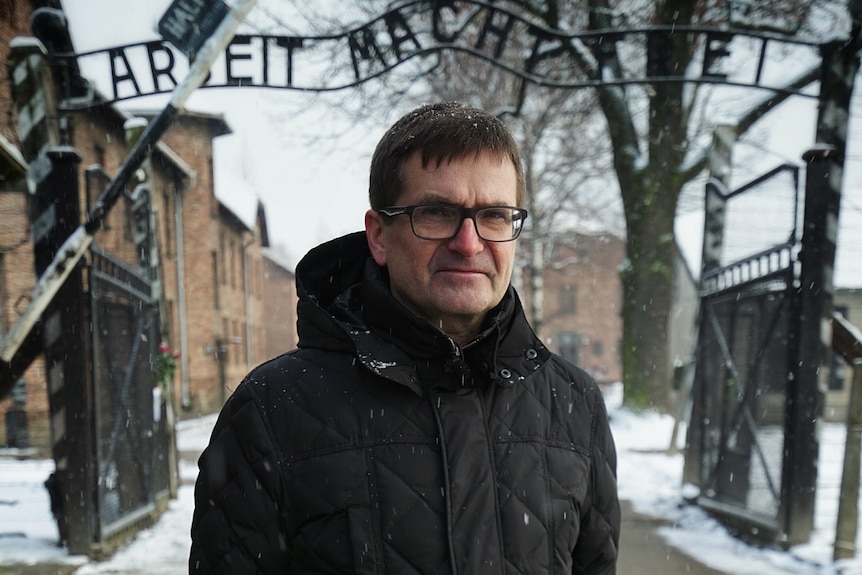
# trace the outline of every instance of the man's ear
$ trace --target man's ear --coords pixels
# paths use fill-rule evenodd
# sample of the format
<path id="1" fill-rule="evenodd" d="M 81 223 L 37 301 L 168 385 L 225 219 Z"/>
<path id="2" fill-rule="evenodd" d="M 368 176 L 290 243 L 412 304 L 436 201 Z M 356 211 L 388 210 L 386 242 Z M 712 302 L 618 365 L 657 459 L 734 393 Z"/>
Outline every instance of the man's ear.
<path id="1" fill-rule="evenodd" d="M 382 219 L 384 216 L 370 208 L 365 214 L 365 227 L 368 244 L 373 258 L 378 265 L 382 266 L 386 266 L 386 247 L 384 223 Z"/>

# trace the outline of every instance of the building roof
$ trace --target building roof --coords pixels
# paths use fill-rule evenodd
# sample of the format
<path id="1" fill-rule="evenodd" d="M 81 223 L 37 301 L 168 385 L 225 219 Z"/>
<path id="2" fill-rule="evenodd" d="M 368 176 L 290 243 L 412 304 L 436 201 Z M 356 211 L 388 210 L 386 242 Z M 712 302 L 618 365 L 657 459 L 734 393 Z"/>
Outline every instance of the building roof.
<path id="1" fill-rule="evenodd" d="M 294 271 L 292 267 L 289 263 L 286 254 L 277 248 L 271 247 L 263 247 L 260 252 L 266 259 L 268 261 L 289 273 L 289 274 L 294 275 Z"/>
<path id="2" fill-rule="evenodd" d="M 187 110 L 183 109 L 175 121 L 193 120 L 205 125 L 209 130 L 212 138 L 232 134 L 233 131 L 221 113 L 211 113 Z M 133 115 L 149 119 L 154 118 L 159 112 L 159 110 L 125 108 Z"/>
<path id="3" fill-rule="evenodd" d="M 219 199 L 218 203 L 219 209 L 219 214 L 222 219 L 231 226 L 238 230 L 252 232 L 252 228 L 237 214 L 233 211 L 223 202 Z"/>

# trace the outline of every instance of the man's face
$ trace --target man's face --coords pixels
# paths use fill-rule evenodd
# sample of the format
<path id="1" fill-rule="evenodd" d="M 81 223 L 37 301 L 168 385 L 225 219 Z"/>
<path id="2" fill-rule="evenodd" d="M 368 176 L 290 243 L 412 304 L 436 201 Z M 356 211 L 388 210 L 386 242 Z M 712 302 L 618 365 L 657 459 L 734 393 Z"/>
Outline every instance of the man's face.
<path id="1" fill-rule="evenodd" d="M 449 240 L 427 240 L 416 237 L 411 230 L 409 217 L 405 215 L 393 216 L 389 222 L 383 222 L 384 217 L 370 209 L 366 216 L 366 228 L 373 257 L 378 264 L 388 269 L 391 289 L 395 297 L 418 315 L 427 319 L 458 341 L 459 332 L 472 337 L 489 310 L 499 303 L 509 284 L 514 260 L 515 242 L 489 242 L 478 237 L 473 221 L 466 219 L 461 222 L 457 235 Z M 433 161 L 424 169 L 418 154 L 411 155 L 402 167 L 403 191 L 395 205 L 444 204 L 466 207 L 480 207 L 500 205 L 516 206 L 517 179 L 514 167 L 508 160 L 502 161 L 492 153 L 484 152 L 477 156 L 471 155 L 435 166 Z"/>

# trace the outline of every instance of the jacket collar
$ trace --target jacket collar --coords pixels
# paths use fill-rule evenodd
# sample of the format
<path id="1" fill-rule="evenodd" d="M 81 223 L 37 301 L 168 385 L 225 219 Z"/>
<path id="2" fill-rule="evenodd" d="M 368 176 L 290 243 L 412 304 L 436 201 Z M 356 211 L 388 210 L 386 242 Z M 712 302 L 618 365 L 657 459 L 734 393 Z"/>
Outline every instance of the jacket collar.
<path id="1" fill-rule="evenodd" d="M 450 389 L 487 383 L 508 387 L 528 377 L 548 359 L 550 353 L 533 332 L 527 322 L 517 292 L 510 286 L 500 304 L 489 313 L 483 330 L 475 340 L 462 349 L 437 327 L 412 313 L 391 294 L 385 272 L 371 258 L 364 232 L 336 239 L 312 250 L 297 266 L 298 315 L 299 347 L 317 347 L 354 352 L 358 361 L 372 372 L 403 385 L 421 395 L 424 387 L 431 385 Z"/>

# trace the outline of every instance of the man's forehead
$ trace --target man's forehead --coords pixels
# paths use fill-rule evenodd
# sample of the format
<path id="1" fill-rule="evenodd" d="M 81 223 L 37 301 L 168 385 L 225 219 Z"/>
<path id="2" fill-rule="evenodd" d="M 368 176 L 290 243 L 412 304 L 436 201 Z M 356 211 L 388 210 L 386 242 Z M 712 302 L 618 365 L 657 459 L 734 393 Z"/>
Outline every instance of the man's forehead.
<path id="1" fill-rule="evenodd" d="M 405 157 L 402 163 L 419 162 L 424 169 L 433 169 L 450 163 L 470 160 L 477 161 L 487 159 L 493 159 L 502 164 L 506 162 L 511 163 L 511 158 L 505 153 L 499 150 L 488 148 L 478 148 L 480 149 L 458 150 L 453 150 L 419 149 L 415 150 Z"/>

